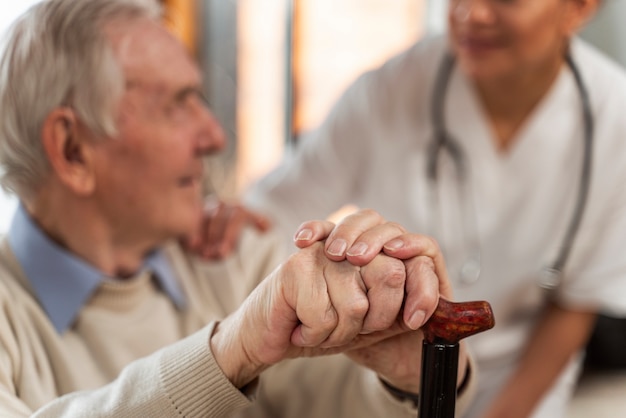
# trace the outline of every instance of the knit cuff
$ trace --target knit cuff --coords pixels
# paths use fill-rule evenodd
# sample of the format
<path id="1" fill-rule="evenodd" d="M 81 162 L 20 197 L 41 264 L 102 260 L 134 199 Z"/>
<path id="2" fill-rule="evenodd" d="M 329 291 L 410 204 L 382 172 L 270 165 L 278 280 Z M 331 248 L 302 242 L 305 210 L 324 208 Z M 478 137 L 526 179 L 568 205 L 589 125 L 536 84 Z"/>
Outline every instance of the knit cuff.
<path id="1" fill-rule="evenodd" d="M 250 405 L 250 400 L 227 379 L 214 358 L 209 345 L 209 339 L 217 323 L 212 323 L 200 331 L 186 338 L 172 348 L 163 351 L 160 361 L 160 374 L 162 381 L 173 407 L 183 416 L 209 416 L 214 417 L 229 416 L 235 411 Z"/>

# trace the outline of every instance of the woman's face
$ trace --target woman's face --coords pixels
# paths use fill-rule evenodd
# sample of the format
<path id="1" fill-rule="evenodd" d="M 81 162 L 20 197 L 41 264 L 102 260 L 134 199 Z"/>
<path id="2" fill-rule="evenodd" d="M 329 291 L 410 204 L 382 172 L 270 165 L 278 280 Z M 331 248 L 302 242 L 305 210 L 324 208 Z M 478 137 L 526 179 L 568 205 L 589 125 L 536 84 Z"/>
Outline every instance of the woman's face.
<path id="1" fill-rule="evenodd" d="M 581 22 L 581 13 L 580 0 L 450 0 L 449 11 L 449 31 L 450 41 L 460 66 L 469 77 L 479 82 L 497 79 L 505 80 L 522 74 L 554 68 L 555 64 L 561 62 L 569 38 Z"/>

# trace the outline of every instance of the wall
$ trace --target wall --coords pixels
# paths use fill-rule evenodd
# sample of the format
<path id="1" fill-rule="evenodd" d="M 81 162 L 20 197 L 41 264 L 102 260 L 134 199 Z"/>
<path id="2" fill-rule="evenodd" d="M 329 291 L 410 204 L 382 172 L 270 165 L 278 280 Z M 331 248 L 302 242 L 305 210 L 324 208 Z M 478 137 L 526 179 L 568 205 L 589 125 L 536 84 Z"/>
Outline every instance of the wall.
<path id="1" fill-rule="evenodd" d="M 603 5 L 594 19 L 592 20 L 581 34 L 583 38 L 589 41 L 605 52 L 619 63 L 626 68 L 626 25 L 623 24 L 626 17 L 626 0 L 605 0 Z"/>

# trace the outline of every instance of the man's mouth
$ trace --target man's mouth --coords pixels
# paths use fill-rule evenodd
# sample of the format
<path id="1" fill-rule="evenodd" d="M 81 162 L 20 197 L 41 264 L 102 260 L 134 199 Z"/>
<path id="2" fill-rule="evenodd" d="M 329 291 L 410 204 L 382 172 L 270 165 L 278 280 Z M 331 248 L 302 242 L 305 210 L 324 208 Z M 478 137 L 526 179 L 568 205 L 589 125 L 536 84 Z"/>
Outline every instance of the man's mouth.
<path id="1" fill-rule="evenodd" d="M 189 187 L 194 186 L 200 182 L 200 177 L 198 176 L 188 176 L 181 178 L 179 181 L 179 185 L 182 187 Z"/>

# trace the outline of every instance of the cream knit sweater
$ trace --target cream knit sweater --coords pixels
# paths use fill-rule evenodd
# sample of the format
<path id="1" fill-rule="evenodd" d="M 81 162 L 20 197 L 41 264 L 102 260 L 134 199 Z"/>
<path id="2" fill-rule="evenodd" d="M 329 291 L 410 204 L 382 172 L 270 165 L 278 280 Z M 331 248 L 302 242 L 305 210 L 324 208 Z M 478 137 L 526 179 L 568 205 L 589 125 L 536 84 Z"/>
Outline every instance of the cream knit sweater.
<path id="1" fill-rule="evenodd" d="M 409 403 L 396 400 L 381 386 L 375 373 L 357 366 L 341 355 L 314 359 L 303 359 L 284 362 L 266 371 L 251 395 L 247 398 L 224 377 L 210 352 L 208 341 L 216 320 L 235 309 L 256 284 L 277 264 L 279 255 L 274 236 L 249 233 L 243 239 L 241 252 L 222 263 L 203 263 L 189 258 L 175 245 L 167 246 L 166 252 L 179 278 L 187 299 L 187 309 L 179 310 L 159 288 L 148 271 L 128 280 L 104 282 L 82 311 L 74 325 L 62 335 L 58 334 L 35 298 L 6 240 L 0 244 L 0 417 L 299 417 L 415 417 L 416 411 Z"/>

